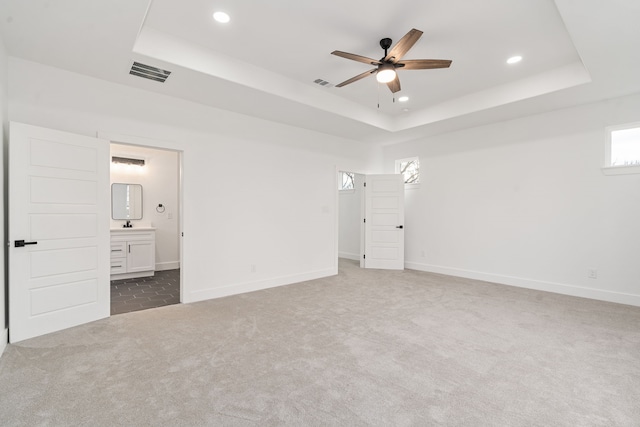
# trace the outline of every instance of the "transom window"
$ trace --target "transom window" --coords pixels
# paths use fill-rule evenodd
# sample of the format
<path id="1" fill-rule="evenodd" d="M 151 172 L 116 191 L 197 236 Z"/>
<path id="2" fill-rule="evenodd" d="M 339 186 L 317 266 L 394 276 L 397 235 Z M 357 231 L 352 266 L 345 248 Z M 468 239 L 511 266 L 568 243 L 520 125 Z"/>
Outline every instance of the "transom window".
<path id="1" fill-rule="evenodd" d="M 420 168 L 418 156 L 413 158 L 409 158 L 396 160 L 396 172 L 403 175 L 405 184 L 420 184 Z"/>
<path id="2" fill-rule="evenodd" d="M 354 185 L 354 174 L 353 172 L 349 172 L 339 171 L 338 189 L 341 191 L 353 190 L 355 188 Z"/>
<path id="3" fill-rule="evenodd" d="M 607 133 L 604 170 L 606 174 L 615 173 L 640 173 L 640 123 L 631 124 L 618 126 L 607 128 Z"/>
<path id="4" fill-rule="evenodd" d="M 611 131 L 611 166 L 632 166 L 640 165 L 640 127 Z"/>

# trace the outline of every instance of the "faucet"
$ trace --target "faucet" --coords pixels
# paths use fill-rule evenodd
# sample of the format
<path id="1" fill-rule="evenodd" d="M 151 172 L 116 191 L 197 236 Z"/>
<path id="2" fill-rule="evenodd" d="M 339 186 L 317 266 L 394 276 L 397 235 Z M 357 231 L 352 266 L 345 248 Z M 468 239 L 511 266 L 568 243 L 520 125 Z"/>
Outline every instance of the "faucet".
<path id="1" fill-rule="evenodd" d="M 130 220 L 127 220 L 125 225 L 122 226 L 125 228 L 132 228 L 132 223 L 131 225 Z"/>

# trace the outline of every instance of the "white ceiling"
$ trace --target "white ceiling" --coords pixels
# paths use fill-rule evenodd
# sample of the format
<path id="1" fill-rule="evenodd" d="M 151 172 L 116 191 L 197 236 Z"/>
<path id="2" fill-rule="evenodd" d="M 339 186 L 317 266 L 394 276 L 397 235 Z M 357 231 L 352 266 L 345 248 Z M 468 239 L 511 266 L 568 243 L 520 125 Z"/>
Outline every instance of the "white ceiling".
<path id="1" fill-rule="evenodd" d="M 487 0 L 480 2 L 395 0 L 392 4 L 379 0 L 351 0 L 316 2 L 289 0 L 152 0 L 4 0 L 0 5 L 0 25 L 10 55 L 115 82 L 178 97 L 212 106 L 350 138 L 385 143 L 536 113 L 640 91 L 640 3 L 636 0 Z M 413 27 L 425 32 L 404 59 L 452 59 L 450 69 L 399 71 L 402 90 L 394 96 L 372 76 L 342 88 L 317 86 L 313 80 L 320 78 L 336 84 L 373 67 L 329 54 L 335 49 L 375 58 L 384 56 L 378 40 L 388 36 L 396 42 Z M 152 82 L 128 74 L 133 60 L 173 71 L 165 83 Z M 218 9 L 231 14 L 231 23 L 222 25 L 210 17 Z M 517 65 L 506 65 L 506 59 L 517 54 L 525 58 Z M 411 97 L 407 104 L 396 101 L 401 94 Z"/>

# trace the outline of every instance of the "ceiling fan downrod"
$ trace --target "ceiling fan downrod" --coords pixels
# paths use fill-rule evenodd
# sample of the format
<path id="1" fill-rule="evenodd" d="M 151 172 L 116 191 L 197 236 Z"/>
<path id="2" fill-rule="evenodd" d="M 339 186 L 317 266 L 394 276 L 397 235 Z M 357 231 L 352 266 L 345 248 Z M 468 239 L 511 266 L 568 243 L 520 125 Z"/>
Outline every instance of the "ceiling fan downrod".
<path id="1" fill-rule="evenodd" d="M 388 53 L 387 52 L 388 48 L 390 47 L 392 43 L 392 39 L 388 38 L 384 38 L 380 40 L 380 46 L 384 49 L 385 53 L 384 57 L 386 57 Z"/>

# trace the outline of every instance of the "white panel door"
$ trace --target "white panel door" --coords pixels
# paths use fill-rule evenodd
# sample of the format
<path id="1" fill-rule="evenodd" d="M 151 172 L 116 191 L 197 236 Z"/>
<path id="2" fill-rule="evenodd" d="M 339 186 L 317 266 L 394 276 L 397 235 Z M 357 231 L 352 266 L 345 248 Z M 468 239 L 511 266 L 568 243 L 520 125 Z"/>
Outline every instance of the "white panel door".
<path id="1" fill-rule="evenodd" d="M 9 161 L 9 334 L 12 343 L 110 316 L 109 276 L 109 205 L 109 143 L 103 140 L 12 122 L 10 126 Z"/>
<path id="2" fill-rule="evenodd" d="M 366 176 L 365 199 L 365 247 L 364 268 L 404 270 L 404 185 L 403 176 L 399 174 L 392 175 L 370 175 Z"/>

